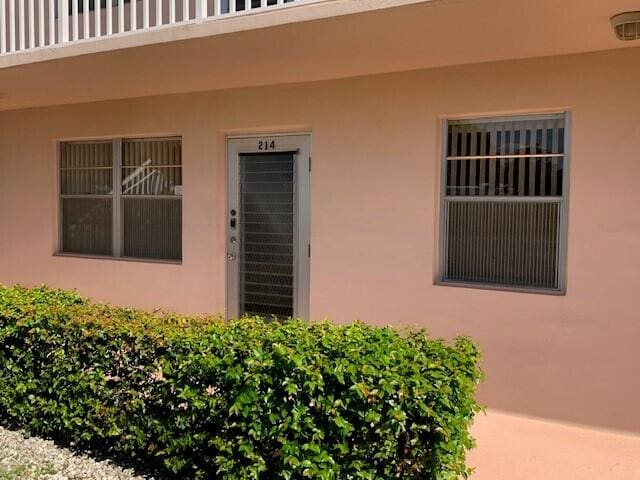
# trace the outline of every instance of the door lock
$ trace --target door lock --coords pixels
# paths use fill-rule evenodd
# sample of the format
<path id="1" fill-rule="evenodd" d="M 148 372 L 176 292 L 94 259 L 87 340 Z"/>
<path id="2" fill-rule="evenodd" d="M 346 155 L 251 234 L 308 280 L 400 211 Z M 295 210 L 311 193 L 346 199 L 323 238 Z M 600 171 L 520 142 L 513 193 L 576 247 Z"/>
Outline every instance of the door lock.
<path id="1" fill-rule="evenodd" d="M 237 220 L 236 217 L 237 213 L 235 209 L 232 209 L 230 212 L 230 228 L 232 229 L 236 229 Z"/>
<path id="2" fill-rule="evenodd" d="M 230 261 L 232 261 L 236 260 L 236 254 L 234 253 L 228 253 L 227 255 L 227 259 Z"/>

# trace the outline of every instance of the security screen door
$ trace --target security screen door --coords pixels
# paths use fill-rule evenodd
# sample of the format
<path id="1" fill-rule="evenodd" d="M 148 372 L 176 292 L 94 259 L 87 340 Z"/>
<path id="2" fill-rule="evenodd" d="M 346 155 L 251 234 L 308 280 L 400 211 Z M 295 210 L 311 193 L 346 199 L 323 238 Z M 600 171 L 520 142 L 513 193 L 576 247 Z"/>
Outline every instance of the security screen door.
<path id="1" fill-rule="evenodd" d="M 308 135 L 288 135 L 234 138 L 228 139 L 228 163 L 227 260 L 227 315 L 231 317 L 250 315 L 282 319 L 292 317 L 307 318 L 308 312 L 310 244 L 309 237 L 310 139 Z"/>

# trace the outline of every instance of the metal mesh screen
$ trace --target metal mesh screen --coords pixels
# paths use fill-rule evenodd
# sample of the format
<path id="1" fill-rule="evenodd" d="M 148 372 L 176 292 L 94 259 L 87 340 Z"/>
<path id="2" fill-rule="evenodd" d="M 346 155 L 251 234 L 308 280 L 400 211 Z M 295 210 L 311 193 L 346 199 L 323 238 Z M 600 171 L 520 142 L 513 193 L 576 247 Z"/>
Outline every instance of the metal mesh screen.
<path id="1" fill-rule="evenodd" d="M 442 278 L 447 281 L 516 287 L 547 289 L 560 289 L 559 266 L 560 228 L 563 197 L 565 150 L 565 119 L 563 115 L 488 120 L 454 121 L 448 125 L 445 166 L 444 226 Z"/>
<path id="2" fill-rule="evenodd" d="M 240 159 L 240 243 L 239 286 L 240 314 L 285 317 L 293 317 L 294 307 L 294 252 L 295 236 L 294 232 L 295 218 L 294 186 L 295 168 L 294 154 L 290 153 L 242 155 Z"/>
<path id="3" fill-rule="evenodd" d="M 143 139 L 123 140 L 122 169 L 122 195 L 178 195 L 182 184 L 181 139 Z"/>
<path id="4" fill-rule="evenodd" d="M 560 208 L 560 202 L 517 202 L 491 201 L 477 202 L 451 201 L 446 203 L 447 230 L 445 276 L 451 281 L 471 282 L 509 286 L 513 285 L 553 289 L 558 287 L 558 228 Z"/>
<path id="5" fill-rule="evenodd" d="M 108 195 L 112 193 L 113 183 L 112 143 L 62 143 L 60 164 L 61 194 L 66 195 Z"/>
<path id="6" fill-rule="evenodd" d="M 181 221 L 182 205 L 179 199 L 124 198 L 122 202 L 123 214 L 123 227 L 124 231 L 123 254 L 127 257 L 175 260 L 181 259 L 182 252 Z"/>
<path id="7" fill-rule="evenodd" d="M 60 155 L 60 183 L 62 214 L 62 251 L 68 253 L 110 255 L 112 251 L 112 233 L 113 151 L 111 142 L 79 142 L 61 144 Z"/>
<path id="8" fill-rule="evenodd" d="M 62 238 L 63 252 L 72 253 L 102 255 L 110 255 L 112 251 L 112 200 L 108 198 L 62 198 Z"/>
<path id="9" fill-rule="evenodd" d="M 122 197 L 123 255 L 128 257 L 173 260 L 180 260 L 182 256 L 182 202 L 181 197 L 182 177 L 181 140 L 174 138 L 169 139 L 134 139 L 124 140 L 122 146 Z"/>

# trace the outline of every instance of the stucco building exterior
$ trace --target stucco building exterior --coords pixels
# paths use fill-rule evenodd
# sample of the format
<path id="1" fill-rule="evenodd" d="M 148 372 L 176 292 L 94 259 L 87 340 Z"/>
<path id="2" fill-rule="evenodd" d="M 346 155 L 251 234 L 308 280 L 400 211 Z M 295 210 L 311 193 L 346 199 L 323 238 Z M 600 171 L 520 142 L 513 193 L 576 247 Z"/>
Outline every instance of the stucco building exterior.
<path id="1" fill-rule="evenodd" d="M 354 1 L 232 2 L 115 2 L 97 15 L 92 3 L 25 2 L 2 0 L 0 9 L 0 282 L 71 287 L 93 298 L 136 307 L 230 314 L 253 313 L 424 327 L 437 336 L 471 335 L 483 348 L 487 380 L 479 395 L 489 414 L 478 418 L 475 428 L 479 446 L 470 458 L 477 479 L 549 478 L 640 478 L 640 315 L 637 303 L 640 283 L 640 40 L 620 41 L 609 22 L 614 15 L 640 8 L 635 0 L 517 0 Z"/>

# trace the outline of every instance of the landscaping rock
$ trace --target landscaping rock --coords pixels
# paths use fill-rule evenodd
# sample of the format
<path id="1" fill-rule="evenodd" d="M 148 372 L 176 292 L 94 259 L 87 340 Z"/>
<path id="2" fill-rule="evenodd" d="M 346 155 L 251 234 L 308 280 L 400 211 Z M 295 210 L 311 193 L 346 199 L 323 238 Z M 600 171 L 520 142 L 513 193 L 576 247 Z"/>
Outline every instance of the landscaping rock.
<path id="1" fill-rule="evenodd" d="M 0 480 L 144 480 L 144 477 L 136 476 L 130 471 L 121 468 L 105 461 L 97 461 L 84 455 L 77 455 L 67 449 L 56 446 L 52 441 L 31 437 L 25 437 L 22 432 L 11 431 L 0 427 Z"/>

